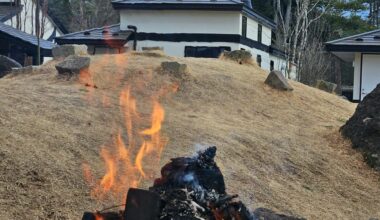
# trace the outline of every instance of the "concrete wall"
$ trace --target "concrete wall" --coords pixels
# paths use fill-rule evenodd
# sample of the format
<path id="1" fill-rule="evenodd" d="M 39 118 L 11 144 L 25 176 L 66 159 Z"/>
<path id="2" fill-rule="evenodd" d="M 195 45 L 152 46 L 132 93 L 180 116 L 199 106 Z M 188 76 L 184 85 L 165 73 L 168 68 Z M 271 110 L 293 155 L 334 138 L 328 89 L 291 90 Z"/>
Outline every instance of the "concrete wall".
<path id="1" fill-rule="evenodd" d="M 133 25 L 137 27 L 139 32 L 169 34 L 175 33 L 220 34 L 227 34 L 242 35 L 242 19 L 243 15 L 239 12 L 217 11 L 199 11 L 183 10 L 179 11 L 167 10 L 120 10 L 121 30 L 128 30 L 127 25 Z M 231 50 L 235 50 L 244 49 L 252 53 L 254 60 L 256 60 L 257 55 L 261 55 L 262 61 L 262 68 L 266 70 L 270 70 L 270 60 L 274 61 L 274 66 L 276 70 L 281 70 L 285 61 L 279 58 L 269 55 L 269 53 L 237 43 L 215 42 L 174 42 L 145 40 L 138 42 L 137 50 L 141 50 L 142 47 L 161 47 L 167 55 L 184 57 L 185 47 L 189 46 L 224 47 L 231 47 Z M 248 17 L 247 20 L 247 38 L 258 41 L 258 22 Z M 263 25 L 262 32 L 262 43 L 268 46 L 271 45 L 271 29 Z M 130 48 L 132 47 L 131 41 L 129 42 Z"/>
<path id="2" fill-rule="evenodd" d="M 201 33 L 224 34 L 240 34 L 240 26 L 241 21 L 239 12 L 215 11 L 189 11 L 185 10 L 181 11 L 166 10 L 121 10 L 120 12 L 121 30 L 127 30 L 127 25 L 134 25 L 138 27 L 138 32 L 157 33 Z"/>

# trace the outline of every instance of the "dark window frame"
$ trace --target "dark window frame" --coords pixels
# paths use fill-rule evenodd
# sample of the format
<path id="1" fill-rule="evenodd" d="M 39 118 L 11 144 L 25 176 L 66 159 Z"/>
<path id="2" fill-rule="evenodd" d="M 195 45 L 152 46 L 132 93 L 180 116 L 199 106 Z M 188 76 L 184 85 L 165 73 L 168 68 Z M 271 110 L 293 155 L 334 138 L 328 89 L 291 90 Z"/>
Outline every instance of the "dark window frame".
<path id="1" fill-rule="evenodd" d="M 231 51 L 231 47 L 225 46 L 214 47 L 202 46 L 185 46 L 184 52 L 184 56 L 186 57 L 211 58 L 217 58 L 225 51 Z"/>
<path id="2" fill-rule="evenodd" d="M 246 16 L 242 16 L 242 35 L 243 37 L 247 37 L 247 26 L 248 20 Z"/>
<path id="3" fill-rule="evenodd" d="M 263 30 L 261 29 L 264 27 L 260 24 L 258 24 L 258 32 L 257 41 L 260 43 L 262 43 L 262 34 Z"/>
<path id="4" fill-rule="evenodd" d="M 261 67 L 262 63 L 262 57 L 259 53 L 256 58 L 256 61 L 259 67 Z"/>
<path id="5" fill-rule="evenodd" d="M 273 71 L 274 69 L 274 62 L 272 59 L 270 62 L 270 71 Z"/>

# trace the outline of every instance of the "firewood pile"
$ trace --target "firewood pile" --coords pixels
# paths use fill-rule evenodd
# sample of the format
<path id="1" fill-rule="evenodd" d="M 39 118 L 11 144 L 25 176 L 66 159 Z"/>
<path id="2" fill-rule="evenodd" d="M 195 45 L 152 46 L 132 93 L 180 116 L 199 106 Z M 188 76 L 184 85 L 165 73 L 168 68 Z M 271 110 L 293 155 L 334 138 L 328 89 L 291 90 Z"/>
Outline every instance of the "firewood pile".
<path id="1" fill-rule="evenodd" d="M 216 155 L 217 147 L 210 147 L 204 151 L 200 152 L 194 157 L 182 157 L 171 159 L 171 162 L 165 165 L 161 171 L 161 177 L 154 181 L 154 185 L 147 190 L 135 189 L 129 189 L 125 211 L 117 213 L 85 213 L 82 220 L 236 220 L 273 219 L 298 219 L 296 218 L 276 214 L 270 211 L 271 218 L 265 218 L 266 212 L 260 211 L 260 216 L 256 216 L 238 199 L 238 195 L 231 195 L 227 193 L 223 176 L 214 159 Z"/>

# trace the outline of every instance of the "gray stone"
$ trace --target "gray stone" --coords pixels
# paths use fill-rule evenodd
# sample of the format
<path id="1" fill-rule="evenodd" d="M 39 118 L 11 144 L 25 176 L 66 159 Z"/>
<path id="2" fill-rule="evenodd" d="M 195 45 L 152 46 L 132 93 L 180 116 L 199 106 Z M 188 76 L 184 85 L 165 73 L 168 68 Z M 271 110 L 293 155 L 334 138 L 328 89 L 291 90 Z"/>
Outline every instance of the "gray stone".
<path id="1" fill-rule="evenodd" d="M 61 45 L 53 48 L 52 52 L 54 59 L 66 58 L 67 57 L 73 55 L 88 55 L 88 47 L 85 45 L 79 45 L 72 44 L 68 45 Z"/>
<path id="2" fill-rule="evenodd" d="M 163 51 L 163 48 L 161 47 L 142 47 L 142 51 L 158 51 L 156 50 L 160 51 Z"/>
<path id="3" fill-rule="evenodd" d="M 21 74 L 32 74 L 34 72 L 35 68 L 36 67 L 30 66 L 26 66 L 28 67 L 16 68 L 12 68 L 12 74 L 18 75 Z"/>
<path id="4" fill-rule="evenodd" d="M 77 56 L 73 55 L 75 56 L 70 56 L 68 57 L 62 62 L 56 65 L 56 68 L 59 74 L 64 75 L 71 76 L 80 74 L 83 71 L 88 71 L 90 64 L 91 61 L 89 57 L 85 57 Z"/>
<path id="5" fill-rule="evenodd" d="M 287 80 L 284 76 L 280 71 L 272 71 L 268 76 L 265 82 L 265 83 L 273 88 L 280 90 L 288 91 L 292 91 L 293 89 L 293 87 L 289 84 Z"/>
<path id="6" fill-rule="evenodd" d="M 161 68 L 163 72 L 173 76 L 179 79 L 187 79 L 189 76 L 189 70 L 186 64 L 182 64 L 177 62 L 162 62 L 161 64 Z"/>
<path id="7" fill-rule="evenodd" d="M 329 93 L 336 93 L 337 85 L 338 84 L 336 84 L 322 80 L 317 80 L 316 88 L 320 89 L 321 90 L 325 91 Z"/>
<path id="8" fill-rule="evenodd" d="M 22 68 L 22 65 L 16 61 L 8 57 L 1 55 L 0 56 L 0 78 L 3 77 L 12 71 L 12 68 Z"/>
<path id="9" fill-rule="evenodd" d="M 236 62 L 240 64 L 247 64 L 253 63 L 252 56 L 252 55 L 249 51 L 241 50 L 235 50 L 235 51 L 228 52 L 230 51 L 225 51 L 222 56 L 225 59 L 231 60 Z"/>

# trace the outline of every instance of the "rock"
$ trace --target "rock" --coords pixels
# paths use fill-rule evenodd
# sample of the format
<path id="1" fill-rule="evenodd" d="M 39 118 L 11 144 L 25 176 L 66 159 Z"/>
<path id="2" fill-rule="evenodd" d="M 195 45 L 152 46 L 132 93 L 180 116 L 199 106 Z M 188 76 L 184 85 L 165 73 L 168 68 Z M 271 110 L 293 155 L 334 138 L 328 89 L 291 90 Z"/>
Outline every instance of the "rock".
<path id="1" fill-rule="evenodd" d="M 337 93 L 337 84 L 336 84 L 322 80 L 317 80 L 316 88 L 320 89 L 321 90 L 325 91 L 329 93 Z"/>
<path id="2" fill-rule="evenodd" d="M 300 218 L 291 216 L 287 216 L 282 214 L 278 214 L 271 210 L 263 208 L 259 208 L 255 210 L 253 214 L 254 215 L 254 219 L 261 220 L 307 220 L 304 218 Z"/>
<path id="3" fill-rule="evenodd" d="M 190 72 L 189 74 L 189 70 L 186 64 L 182 64 L 177 62 L 162 62 L 161 65 L 161 69 L 163 73 L 166 73 L 176 78 L 181 80 L 188 79 Z"/>
<path id="4" fill-rule="evenodd" d="M 161 47 L 142 47 L 142 51 L 163 51 L 163 48 Z"/>
<path id="5" fill-rule="evenodd" d="M 354 114 L 341 129 L 341 133 L 352 141 L 354 148 L 358 148 L 362 152 L 367 163 L 372 167 L 379 171 L 380 171 L 380 104 L 380 83 L 376 89 L 366 96 L 362 102 L 358 105 L 356 110 Z"/>
<path id="6" fill-rule="evenodd" d="M 22 65 L 16 61 L 8 57 L 1 55 L 0 56 L 0 78 L 4 77 L 6 75 L 12 71 L 12 68 L 22 68 Z"/>
<path id="7" fill-rule="evenodd" d="M 27 66 L 27 67 L 16 68 L 12 68 L 12 72 L 11 73 L 15 75 L 24 74 L 32 74 L 34 72 L 35 68 L 36 67 L 31 66 Z"/>
<path id="8" fill-rule="evenodd" d="M 89 57 L 83 57 L 74 55 L 68 57 L 62 62 L 56 65 L 56 68 L 59 74 L 61 75 L 65 75 L 70 76 L 77 75 L 84 71 L 88 71 L 90 64 L 91 61 Z"/>
<path id="9" fill-rule="evenodd" d="M 72 55 L 88 55 L 88 47 L 85 45 L 77 45 L 72 44 L 68 45 L 64 45 L 58 46 L 53 48 L 52 52 L 54 59 L 65 58 Z"/>
<path id="10" fill-rule="evenodd" d="M 222 54 L 222 58 L 225 59 L 231 60 L 236 62 L 240 64 L 252 64 L 253 62 L 252 58 L 252 54 L 248 51 L 242 50 L 237 50 L 233 51 L 226 51 Z"/>
<path id="11" fill-rule="evenodd" d="M 288 91 L 292 91 L 293 89 L 291 85 L 288 82 L 284 75 L 279 71 L 272 71 L 268 76 L 265 82 L 265 83 L 273 88 L 280 90 Z"/>

